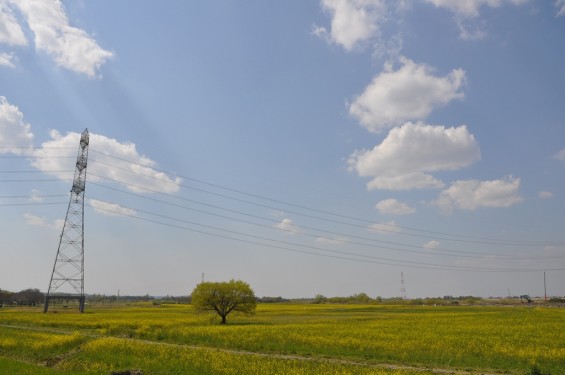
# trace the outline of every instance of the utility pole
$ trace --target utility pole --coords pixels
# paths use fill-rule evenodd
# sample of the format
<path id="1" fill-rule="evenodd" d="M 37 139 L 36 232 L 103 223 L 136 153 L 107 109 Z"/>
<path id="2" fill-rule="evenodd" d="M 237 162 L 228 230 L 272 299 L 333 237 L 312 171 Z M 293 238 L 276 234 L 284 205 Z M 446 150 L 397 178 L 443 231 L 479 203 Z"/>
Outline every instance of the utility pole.
<path id="1" fill-rule="evenodd" d="M 85 298 L 84 291 L 84 198 L 89 140 L 89 132 L 86 128 L 81 135 L 74 176 L 67 213 L 65 219 L 47 293 L 45 297 L 44 314 L 48 309 L 50 300 L 78 300 L 80 313 L 84 311 Z"/>
<path id="2" fill-rule="evenodd" d="M 547 301 L 547 297 L 546 280 L 546 273 L 544 270 L 544 301 Z"/>

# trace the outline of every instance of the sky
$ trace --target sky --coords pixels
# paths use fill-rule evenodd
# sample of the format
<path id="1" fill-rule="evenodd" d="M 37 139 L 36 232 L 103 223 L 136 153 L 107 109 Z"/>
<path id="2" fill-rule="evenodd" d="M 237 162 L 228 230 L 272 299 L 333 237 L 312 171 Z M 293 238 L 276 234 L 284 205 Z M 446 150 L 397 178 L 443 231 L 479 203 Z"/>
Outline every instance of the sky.
<path id="1" fill-rule="evenodd" d="M 362 292 L 374 297 L 462 296 L 565 296 L 565 4 L 564 0 L 454 0 L 188 1 L 0 0 L 0 223 L 2 230 L 0 286 L 3 290 L 48 289 L 67 210 L 81 131 L 90 133 L 84 215 L 85 292 L 127 295 L 188 295 L 199 282 L 240 279 L 249 283 L 257 295 L 296 298 L 351 295 Z"/>

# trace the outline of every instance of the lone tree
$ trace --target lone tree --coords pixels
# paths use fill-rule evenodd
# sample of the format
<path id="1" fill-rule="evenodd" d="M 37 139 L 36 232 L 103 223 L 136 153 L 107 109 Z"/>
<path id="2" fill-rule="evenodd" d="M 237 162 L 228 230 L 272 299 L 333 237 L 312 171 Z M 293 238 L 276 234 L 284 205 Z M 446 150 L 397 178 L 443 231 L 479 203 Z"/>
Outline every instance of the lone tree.
<path id="1" fill-rule="evenodd" d="M 232 280 L 228 282 L 203 282 L 197 285 L 192 292 L 192 305 L 197 309 L 203 311 L 215 311 L 222 319 L 221 323 L 225 324 L 227 315 L 234 311 L 240 312 L 246 314 L 253 314 L 256 307 L 256 298 L 253 291 L 247 282 L 239 280 Z"/>

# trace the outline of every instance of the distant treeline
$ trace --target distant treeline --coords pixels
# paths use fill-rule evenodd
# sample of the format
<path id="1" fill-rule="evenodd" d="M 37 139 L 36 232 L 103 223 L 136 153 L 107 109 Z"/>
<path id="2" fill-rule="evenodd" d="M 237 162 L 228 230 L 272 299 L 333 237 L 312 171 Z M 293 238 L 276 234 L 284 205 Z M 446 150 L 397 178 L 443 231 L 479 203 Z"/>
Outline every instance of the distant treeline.
<path id="1" fill-rule="evenodd" d="M 45 295 L 38 289 L 29 288 L 16 293 L 0 289 L 0 306 L 7 305 L 16 305 L 35 306 L 43 304 L 45 299 Z"/>
<path id="2" fill-rule="evenodd" d="M 385 298 L 378 296 L 374 298 L 369 297 L 366 293 L 360 293 L 345 297 L 326 297 L 320 294 L 316 295 L 311 301 L 311 303 L 318 304 L 324 303 L 341 304 L 398 304 L 421 305 L 447 305 L 468 304 L 476 304 L 482 302 L 484 298 L 472 296 L 462 296 L 456 297 L 450 296 L 426 298 L 406 299 L 399 297 Z"/>
<path id="3" fill-rule="evenodd" d="M 407 299 L 399 297 L 385 298 L 378 296 L 374 298 L 369 297 L 366 293 L 360 293 L 344 297 L 339 296 L 333 297 L 327 297 L 321 294 L 317 294 L 312 298 L 288 299 L 280 296 L 276 297 L 269 296 L 257 297 L 257 302 L 262 303 L 294 303 L 317 304 L 395 304 L 418 305 L 466 305 L 488 303 L 492 303 L 492 299 L 486 300 L 481 297 L 469 296 L 460 296 L 456 297 L 450 296 Z M 140 296 L 124 295 L 126 296 L 98 294 L 85 295 L 87 304 L 126 304 L 138 302 L 150 302 L 156 305 L 165 304 L 191 304 L 191 296 L 151 296 L 148 294 Z M 38 289 L 32 288 L 16 292 L 12 292 L 0 289 L 0 307 L 5 306 L 38 306 L 43 304 L 45 299 L 45 294 Z M 561 297 L 553 297 L 547 300 L 550 303 L 565 303 L 565 298 Z M 510 299 L 518 299 L 518 296 Z"/>

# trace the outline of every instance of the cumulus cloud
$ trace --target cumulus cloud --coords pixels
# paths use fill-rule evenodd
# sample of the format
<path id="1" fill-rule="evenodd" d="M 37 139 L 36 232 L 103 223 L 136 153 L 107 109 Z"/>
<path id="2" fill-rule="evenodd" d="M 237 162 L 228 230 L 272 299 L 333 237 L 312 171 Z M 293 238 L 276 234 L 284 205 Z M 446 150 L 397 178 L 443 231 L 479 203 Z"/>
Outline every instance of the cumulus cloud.
<path id="1" fill-rule="evenodd" d="M 70 25 L 63 5 L 60 0 L 47 1 L 43 0 L 11 0 L 10 4 L 16 6 L 22 13 L 35 37 L 35 49 L 46 53 L 54 59 L 57 65 L 92 78 L 96 76 L 98 70 L 106 61 L 112 57 L 113 53 L 100 47 L 96 41 L 83 30 Z M 9 21 L 9 28 L 3 32 L 0 31 L 0 36 L 12 44 L 26 44 L 25 37 L 12 12 L 7 8 L 5 1 L 1 11 L 2 21 Z"/>
<path id="2" fill-rule="evenodd" d="M 565 149 L 562 149 L 554 155 L 554 158 L 558 160 L 565 161 Z"/>
<path id="3" fill-rule="evenodd" d="M 178 191 L 182 179 L 178 177 L 174 178 L 162 172 L 155 169 L 156 163 L 145 156 L 138 153 L 135 144 L 127 142 L 123 143 L 105 136 L 91 133 L 90 138 L 89 151 L 94 153 L 94 157 L 89 157 L 89 163 L 87 171 L 88 180 L 110 180 L 123 185 L 131 191 L 142 193 L 156 191 L 171 193 Z M 46 173 L 51 174 L 63 179 L 71 178 L 73 176 L 61 171 L 74 171 L 73 157 L 75 159 L 80 137 L 80 133 L 70 132 L 63 136 L 57 130 L 53 130 L 49 133 L 52 139 L 43 143 L 41 147 L 34 150 L 32 166 Z"/>
<path id="4" fill-rule="evenodd" d="M 482 6 L 499 7 L 506 4 L 519 5 L 526 3 L 529 0 L 464 0 L 466 1 L 458 0 L 424 0 L 438 7 L 447 9 L 458 15 L 468 17 L 478 17 L 480 13 L 479 11 Z"/>
<path id="5" fill-rule="evenodd" d="M 434 249 L 438 249 L 440 245 L 440 242 L 436 240 L 431 240 L 422 245 L 423 248 L 432 250 Z"/>
<path id="6" fill-rule="evenodd" d="M 24 122 L 22 113 L 17 106 L 10 104 L 5 97 L 0 96 L 0 154 L 5 153 L 23 154 L 32 151 L 28 148 L 32 147 L 33 141 L 33 135 L 29 128 L 31 128 L 30 124 Z"/>
<path id="7" fill-rule="evenodd" d="M 332 16 L 330 31 L 323 27 L 314 25 L 312 33 L 317 36 L 339 45 L 348 51 L 352 50 L 361 43 L 372 39 L 378 36 L 380 32 L 380 24 L 386 18 L 387 8 L 385 0 L 322 0 L 322 7 Z"/>
<path id="8" fill-rule="evenodd" d="M 460 90 L 466 78 L 465 72 L 461 69 L 452 70 L 446 77 L 438 77 L 433 75 L 433 69 L 426 65 L 416 63 L 405 57 L 400 58 L 401 65 L 398 70 L 394 70 L 392 64 L 385 64 L 383 72 L 379 73 L 358 97 L 350 104 L 349 109 L 350 114 L 360 121 L 361 125 L 371 132 L 378 133 L 385 129 L 403 124 L 407 121 L 423 120 L 431 113 L 434 108 L 445 105 L 455 99 L 461 99 L 465 96 Z"/>
<path id="9" fill-rule="evenodd" d="M 133 209 L 121 206 L 119 204 L 111 203 L 93 199 L 89 199 L 89 203 L 94 209 L 97 212 L 107 216 L 134 216 L 137 212 Z"/>
<path id="10" fill-rule="evenodd" d="M 391 198 L 392 199 L 386 199 L 378 202 L 376 205 L 377 210 L 382 214 L 399 215 L 404 215 L 414 213 L 416 210 L 406 204 Z"/>
<path id="11" fill-rule="evenodd" d="M 402 230 L 398 226 L 395 221 L 390 221 L 388 222 L 371 224 L 368 228 L 370 231 L 380 233 L 400 233 Z"/>
<path id="12" fill-rule="evenodd" d="M 275 224 L 275 228 L 288 232 L 291 234 L 299 234 L 303 232 L 301 228 L 295 224 L 292 220 L 288 218 L 284 218 L 280 223 Z"/>
<path id="13" fill-rule="evenodd" d="M 518 203 L 523 200 L 519 193 L 520 179 L 509 176 L 503 179 L 485 181 L 473 180 L 461 180 L 454 183 L 447 189 L 441 192 L 439 198 L 432 203 L 438 207 L 445 213 L 450 213 L 456 208 L 466 210 L 475 210 L 481 207 L 509 207 Z"/>
<path id="14" fill-rule="evenodd" d="M 368 189 L 405 190 L 419 188 L 443 188 L 445 184 L 428 173 L 431 172 L 456 170 L 469 165 L 480 159 L 480 149 L 473 135 L 463 126 L 447 128 L 443 126 L 418 123 L 408 123 L 402 126 L 392 129 L 384 140 L 371 150 L 363 150 L 354 152 L 349 159 L 350 170 L 357 172 L 360 176 L 373 178 L 367 185 Z"/>
<path id="15" fill-rule="evenodd" d="M 0 44 L 16 45 L 20 46 L 27 45 L 27 41 L 25 37 L 24 33 L 17 20 L 12 10 L 6 1 L 0 1 Z"/>

